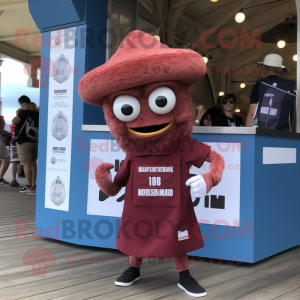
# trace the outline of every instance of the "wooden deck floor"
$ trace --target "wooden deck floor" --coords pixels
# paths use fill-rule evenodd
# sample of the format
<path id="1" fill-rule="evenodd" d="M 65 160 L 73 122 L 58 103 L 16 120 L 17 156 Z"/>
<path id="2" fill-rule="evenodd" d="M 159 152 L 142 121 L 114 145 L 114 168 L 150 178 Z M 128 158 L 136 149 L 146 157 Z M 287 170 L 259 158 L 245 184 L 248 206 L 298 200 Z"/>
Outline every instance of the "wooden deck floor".
<path id="1" fill-rule="evenodd" d="M 79 246 L 44 238 L 37 240 L 30 235 L 29 240 L 21 236 L 18 240 L 15 235 L 15 221 L 23 219 L 28 223 L 27 233 L 34 227 L 35 203 L 35 196 L 19 193 L 18 188 L 0 187 L 0 285 L 0 300 L 17 299 L 32 299 L 36 300 L 53 299 L 67 300 L 86 299 L 133 299 L 192 299 L 177 287 L 178 274 L 174 270 L 172 259 L 154 262 L 145 260 L 141 270 L 142 279 L 131 287 L 123 288 L 114 285 L 114 279 L 128 267 L 126 256 L 118 251 Z M 220 264 L 216 261 L 211 262 L 207 260 L 201 264 L 197 263 L 191 266 L 191 273 L 207 290 L 208 295 L 204 299 L 214 299 L 227 300 L 241 299 L 245 300 L 252 299 L 264 300 L 271 299 L 300 299 L 300 247 L 296 247 L 254 265 L 240 264 Z M 24 263 L 24 257 L 30 249 L 34 249 L 40 246 L 51 251 L 56 260 L 54 265 L 46 268 L 46 277 L 34 277 L 33 266 Z M 68 262 L 68 258 L 74 258 L 75 262 Z M 95 258 L 93 263 L 89 260 L 91 256 Z M 96 261 L 99 257 L 102 264 Z"/>

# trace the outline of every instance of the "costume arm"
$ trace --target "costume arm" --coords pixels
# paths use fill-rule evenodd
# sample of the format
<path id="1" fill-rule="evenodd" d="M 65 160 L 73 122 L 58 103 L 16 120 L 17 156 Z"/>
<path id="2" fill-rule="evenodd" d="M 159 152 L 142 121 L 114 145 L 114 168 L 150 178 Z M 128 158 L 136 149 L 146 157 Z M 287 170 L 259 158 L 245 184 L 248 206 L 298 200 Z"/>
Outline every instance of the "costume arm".
<path id="1" fill-rule="evenodd" d="M 221 155 L 216 152 L 212 150 L 210 150 L 205 160 L 206 161 L 210 163 L 211 163 L 210 171 L 207 173 L 202 174 L 203 177 L 205 181 L 207 189 L 206 193 L 209 193 L 212 188 L 220 183 L 225 165 L 224 159 Z"/>
<path id="2" fill-rule="evenodd" d="M 130 175 L 131 167 L 131 159 L 129 155 L 126 155 L 126 157 L 119 170 L 114 178 L 114 181 L 112 181 L 112 177 L 110 171 L 111 168 L 112 170 L 115 166 L 113 164 L 107 163 L 103 163 L 97 167 L 95 177 L 96 177 L 96 181 L 100 189 L 106 194 L 110 196 L 114 196 L 118 194 L 122 187 L 126 186 L 128 179 Z"/>
<path id="3" fill-rule="evenodd" d="M 110 171 L 110 169 L 114 169 L 114 165 L 109 163 L 103 163 L 98 166 L 95 174 L 96 182 L 100 189 L 106 194 L 110 196 L 114 196 L 118 194 L 121 189 L 116 183 L 112 182 L 112 177 Z"/>

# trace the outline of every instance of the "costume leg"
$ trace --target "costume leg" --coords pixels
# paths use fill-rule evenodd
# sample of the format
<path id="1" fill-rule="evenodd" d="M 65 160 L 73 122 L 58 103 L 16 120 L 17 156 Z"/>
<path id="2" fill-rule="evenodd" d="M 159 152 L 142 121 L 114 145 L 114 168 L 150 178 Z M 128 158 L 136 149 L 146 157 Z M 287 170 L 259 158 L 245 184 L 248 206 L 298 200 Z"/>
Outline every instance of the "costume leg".
<path id="1" fill-rule="evenodd" d="M 139 268 L 142 264 L 142 258 L 133 256 L 130 256 L 130 264 L 132 267 Z"/>
<path id="2" fill-rule="evenodd" d="M 175 269 L 179 274 L 179 279 L 178 286 L 182 289 L 189 295 L 193 297 L 201 297 L 206 295 L 206 290 L 190 275 L 189 270 L 190 266 L 189 264 L 187 255 L 182 255 L 180 256 L 176 256 L 172 259 L 174 259 Z"/>
<path id="3" fill-rule="evenodd" d="M 188 259 L 187 255 L 183 255 L 181 256 L 177 256 L 173 257 L 175 266 L 175 270 L 178 272 L 181 272 L 189 269 L 190 267 L 188 260 Z"/>
<path id="4" fill-rule="evenodd" d="M 119 286 L 129 286 L 133 284 L 136 281 L 140 279 L 140 267 L 142 264 L 142 258 L 133 256 L 130 256 L 130 267 L 120 276 L 116 279 L 115 284 Z"/>

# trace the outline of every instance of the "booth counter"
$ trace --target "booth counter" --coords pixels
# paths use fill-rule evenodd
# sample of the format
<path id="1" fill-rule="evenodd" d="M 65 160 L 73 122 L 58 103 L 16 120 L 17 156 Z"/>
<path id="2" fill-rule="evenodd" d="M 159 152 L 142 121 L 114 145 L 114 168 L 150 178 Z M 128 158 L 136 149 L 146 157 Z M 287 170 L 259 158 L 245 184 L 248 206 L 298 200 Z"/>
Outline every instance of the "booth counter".
<path id="1" fill-rule="evenodd" d="M 204 198 L 198 199 L 192 194 L 192 200 L 201 231 L 204 239 L 205 247 L 188 254 L 197 257 L 204 257 L 230 261 L 253 263 L 300 244 L 300 168 L 299 164 L 300 134 L 251 128 L 194 127 L 192 138 L 206 143 L 225 158 L 225 167 L 222 182 Z M 101 162 L 110 162 L 116 166 L 111 175 L 115 175 L 125 155 L 117 144 L 106 125 L 82 125 L 81 137 L 72 141 L 72 154 L 70 192 L 68 210 L 60 210 L 58 206 L 54 209 L 48 208 L 43 191 L 38 190 L 36 217 L 36 234 L 75 244 L 107 248 L 114 248 L 124 200 L 124 187 L 116 197 L 108 197 L 100 191 L 95 182 L 94 171 Z M 209 164 L 205 163 L 201 169 L 191 168 L 190 174 L 200 174 L 209 171 Z M 62 190 L 59 185 L 53 189 L 59 194 Z"/>

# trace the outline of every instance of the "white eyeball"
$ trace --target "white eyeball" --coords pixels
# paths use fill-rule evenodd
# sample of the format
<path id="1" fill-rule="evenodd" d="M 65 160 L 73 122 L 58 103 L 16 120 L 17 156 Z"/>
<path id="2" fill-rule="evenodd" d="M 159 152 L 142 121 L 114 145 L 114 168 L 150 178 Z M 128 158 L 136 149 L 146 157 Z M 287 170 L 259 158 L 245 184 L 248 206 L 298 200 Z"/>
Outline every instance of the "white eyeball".
<path id="1" fill-rule="evenodd" d="M 175 106 L 176 102 L 176 97 L 174 93 L 170 88 L 166 87 L 158 87 L 153 90 L 149 96 L 148 100 L 149 106 L 152 111 L 157 114 L 166 114 L 173 110 Z"/>
<path id="2" fill-rule="evenodd" d="M 113 106 L 113 110 L 116 117 L 120 120 L 125 122 L 129 122 L 134 120 L 139 116 L 141 108 L 138 100 L 132 96 L 128 95 L 119 95 L 115 100 Z"/>

